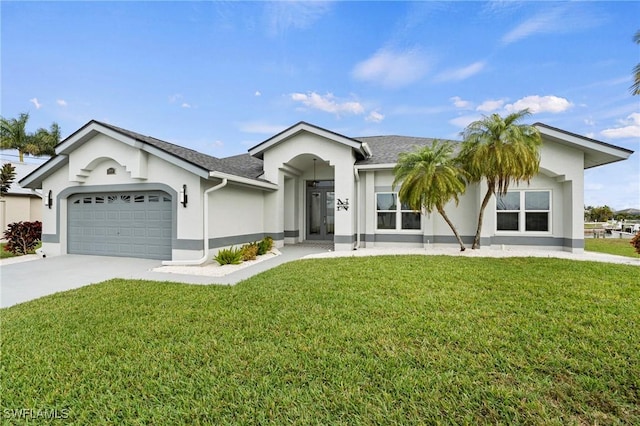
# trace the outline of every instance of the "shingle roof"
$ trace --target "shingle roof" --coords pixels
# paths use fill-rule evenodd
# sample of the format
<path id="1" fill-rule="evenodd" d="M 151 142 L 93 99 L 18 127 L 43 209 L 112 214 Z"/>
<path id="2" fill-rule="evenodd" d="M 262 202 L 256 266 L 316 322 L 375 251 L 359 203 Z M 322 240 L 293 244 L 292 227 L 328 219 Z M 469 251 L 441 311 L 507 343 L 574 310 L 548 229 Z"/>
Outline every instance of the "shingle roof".
<path id="1" fill-rule="evenodd" d="M 411 137 L 392 135 L 386 136 L 353 137 L 360 142 L 365 142 L 370 146 L 372 154 L 370 158 L 357 161 L 356 165 L 392 164 L 396 163 L 400 153 L 412 151 L 417 147 L 421 147 L 432 144 L 434 138 Z M 456 143 L 456 141 L 449 141 Z"/>
<path id="2" fill-rule="evenodd" d="M 98 122 L 98 123 L 115 131 L 150 145 L 181 158 L 208 171 L 216 171 L 257 180 L 263 180 L 258 178 L 263 172 L 263 161 L 248 154 L 244 154 L 223 158 L 214 157 L 200 152 L 128 130 L 106 123 Z M 357 165 L 392 164 L 397 162 L 398 155 L 432 143 L 433 138 L 412 137 L 392 135 L 384 136 L 352 137 L 351 139 L 361 142 L 366 142 L 371 149 L 372 154 L 371 158 L 358 160 Z"/>
<path id="3" fill-rule="evenodd" d="M 204 154 L 194 150 L 177 145 L 158 139 L 125 129 L 107 123 L 95 121 L 96 123 L 141 142 L 151 145 L 161 150 L 174 155 L 206 170 L 212 171 L 217 170 L 221 163 L 221 159 Z"/>
<path id="4" fill-rule="evenodd" d="M 163 151 L 181 158 L 190 163 L 200 167 L 208 171 L 216 171 L 257 180 L 258 176 L 262 174 L 262 161 L 245 154 L 224 158 L 218 158 L 187 148 L 155 138 L 147 136 L 106 123 L 98 122 L 99 124 L 139 141 L 153 146 Z"/>
<path id="5" fill-rule="evenodd" d="M 223 162 L 223 168 L 217 170 L 220 171 L 238 176 L 246 177 L 258 180 L 264 180 L 257 177 L 263 174 L 263 161 L 248 154 L 241 154 L 235 156 L 227 157 L 220 160 Z"/>

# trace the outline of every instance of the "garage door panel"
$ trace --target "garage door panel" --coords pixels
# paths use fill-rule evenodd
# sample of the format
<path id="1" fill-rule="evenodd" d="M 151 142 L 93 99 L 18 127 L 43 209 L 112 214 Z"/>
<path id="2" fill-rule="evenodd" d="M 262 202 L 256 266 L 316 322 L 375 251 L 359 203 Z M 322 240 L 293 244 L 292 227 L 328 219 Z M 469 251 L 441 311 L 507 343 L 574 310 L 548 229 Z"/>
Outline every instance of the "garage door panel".
<path id="1" fill-rule="evenodd" d="M 173 218 L 171 198 L 158 190 L 148 192 L 113 193 L 105 194 L 86 194 L 71 196 L 68 203 L 68 253 L 122 256 L 167 259 L 171 259 L 172 222 Z"/>

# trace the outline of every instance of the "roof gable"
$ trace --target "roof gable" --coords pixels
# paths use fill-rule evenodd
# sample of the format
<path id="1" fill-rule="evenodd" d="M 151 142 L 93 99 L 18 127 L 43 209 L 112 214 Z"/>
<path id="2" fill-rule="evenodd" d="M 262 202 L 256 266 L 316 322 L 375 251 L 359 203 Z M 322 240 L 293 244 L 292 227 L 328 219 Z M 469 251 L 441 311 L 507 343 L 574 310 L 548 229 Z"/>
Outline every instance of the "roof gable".
<path id="1" fill-rule="evenodd" d="M 22 180 L 21 185 L 33 188 L 40 187 L 44 179 L 69 162 L 68 157 L 70 153 L 99 134 L 103 134 L 121 142 L 152 154 L 189 171 L 206 179 L 212 176 L 216 172 L 256 181 L 258 185 L 264 184 L 264 180 L 258 178 L 262 169 L 260 160 L 251 158 L 247 155 L 232 157 L 225 159 L 215 157 L 181 146 L 105 123 L 92 120 L 56 146 L 56 155 Z M 237 157 L 245 157 L 243 162 Z"/>
<path id="2" fill-rule="evenodd" d="M 268 150 L 272 147 L 281 143 L 289 139 L 302 132 L 308 132 L 347 146 L 353 149 L 362 157 L 367 158 L 370 154 L 367 146 L 361 142 L 357 140 L 317 126 L 301 121 L 277 134 L 257 145 L 249 149 L 249 155 L 260 159 L 264 159 L 264 152 Z"/>
<path id="3" fill-rule="evenodd" d="M 584 152 L 584 169 L 587 169 L 612 163 L 628 159 L 634 151 L 576 134 L 538 122 L 533 125 L 540 131 L 543 138 L 563 145 L 578 149 Z"/>

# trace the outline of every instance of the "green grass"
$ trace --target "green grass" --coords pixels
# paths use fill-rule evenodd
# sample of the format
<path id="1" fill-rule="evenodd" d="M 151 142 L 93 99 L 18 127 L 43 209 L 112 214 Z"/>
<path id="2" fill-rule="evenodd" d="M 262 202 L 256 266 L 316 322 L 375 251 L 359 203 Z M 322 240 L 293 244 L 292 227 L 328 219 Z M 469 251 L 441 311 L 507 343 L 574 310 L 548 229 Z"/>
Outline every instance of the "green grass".
<path id="1" fill-rule="evenodd" d="M 233 287 L 199 286 L 139 281 L 113 280 L 1 310 L 2 332 L 2 411 L 21 408 L 69 410 L 65 424 L 552 424 L 640 424 L 640 287 L 637 267 L 555 259 L 525 258 L 494 259 L 408 256 L 297 261 L 277 267 Z"/>
<path id="2" fill-rule="evenodd" d="M 6 244 L 7 243 L 0 243 L 0 259 L 15 257 L 16 255 L 4 249 Z"/>
<path id="3" fill-rule="evenodd" d="M 636 253 L 634 248 L 630 243 L 630 239 L 610 238 L 589 238 L 585 237 L 585 250 L 610 254 L 631 257 L 640 258 L 640 254 Z"/>
<path id="4" fill-rule="evenodd" d="M 0 243 L 0 259 L 10 258 L 14 257 L 19 256 L 9 251 L 6 251 L 5 248 L 6 243 Z M 40 241 L 34 250 L 29 252 L 28 254 L 35 254 L 35 250 L 41 248 L 42 244 Z"/>

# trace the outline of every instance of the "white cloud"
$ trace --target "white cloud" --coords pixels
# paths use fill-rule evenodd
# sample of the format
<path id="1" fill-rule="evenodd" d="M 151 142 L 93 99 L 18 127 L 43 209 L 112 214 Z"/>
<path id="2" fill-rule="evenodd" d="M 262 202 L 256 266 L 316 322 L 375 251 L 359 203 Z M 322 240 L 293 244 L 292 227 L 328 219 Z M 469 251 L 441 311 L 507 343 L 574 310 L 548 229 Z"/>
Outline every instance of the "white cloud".
<path id="1" fill-rule="evenodd" d="M 352 72 L 353 77 L 359 80 L 367 81 L 379 84 L 385 87 L 396 88 L 408 85 L 421 79 L 427 72 L 429 68 L 429 64 L 425 55 L 418 50 L 410 50 L 402 52 L 396 52 L 382 48 L 371 57 L 357 64 L 354 68 Z"/>
<path id="2" fill-rule="evenodd" d="M 470 108 L 472 106 L 472 102 L 465 100 L 464 100 L 458 96 L 450 97 L 450 101 L 452 101 L 455 107 L 459 108 L 466 109 Z"/>
<path id="3" fill-rule="evenodd" d="M 453 119 L 449 120 L 449 123 L 457 127 L 461 128 L 465 128 L 472 122 L 480 119 L 482 118 L 478 115 L 467 115 L 463 116 L 460 116 Z"/>
<path id="4" fill-rule="evenodd" d="M 274 135 L 279 133 L 288 127 L 284 125 L 278 125 L 270 124 L 260 121 L 249 122 L 237 123 L 239 130 L 246 133 L 252 133 Z M 254 143 L 252 140 L 250 143 Z"/>
<path id="5" fill-rule="evenodd" d="M 613 139 L 630 138 L 640 138 L 640 113 L 631 113 L 626 119 L 620 120 L 618 121 L 622 127 L 618 127 L 607 129 L 601 131 L 601 135 L 605 137 Z"/>
<path id="6" fill-rule="evenodd" d="M 36 109 L 40 109 L 42 106 L 42 105 L 38 100 L 37 98 L 33 98 L 28 101 L 30 102 L 34 105 Z"/>
<path id="7" fill-rule="evenodd" d="M 258 97 L 261 96 L 261 92 L 260 91 L 256 91 L 254 94 L 254 96 Z"/>
<path id="8" fill-rule="evenodd" d="M 464 80 L 482 71 L 486 64 L 484 61 L 479 61 L 471 64 L 465 67 L 454 69 L 447 70 L 441 73 L 436 77 L 436 81 L 444 82 L 445 81 L 457 81 Z"/>
<path id="9" fill-rule="evenodd" d="M 359 115 L 364 113 L 365 111 L 364 107 L 359 102 L 353 101 L 337 102 L 334 95 L 332 93 L 328 93 L 325 95 L 320 95 L 314 92 L 306 93 L 294 93 L 290 95 L 292 100 L 301 103 L 307 107 L 338 115 L 343 114 L 352 114 Z"/>
<path id="10" fill-rule="evenodd" d="M 371 111 L 369 115 L 364 119 L 367 120 L 365 121 L 378 123 L 384 120 L 385 116 L 382 114 L 376 111 Z"/>
<path id="11" fill-rule="evenodd" d="M 487 100 L 485 101 L 476 108 L 477 111 L 486 112 L 492 112 L 498 110 L 504 106 L 505 100 L 498 99 L 496 100 Z"/>
<path id="12" fill-rule="evenodd" d="M 502 44 L 510 44 L 531 36 L 539 34 L 553 34 L 574 32 L 588 29 L 599 25 L 603 17 L 593 15 L 585 8 L 579 4 L 574 4 L 568 3 L 554 8 L 548 8 L 534 15 L 517 26 L 502 37 Z"/>
<path id="13" fill-rule="evenodd" d="M 505 110 L 510 113 L 519 111 L 528 108 L 532 114 L 543 112 L 559 113 L 567 110 L 573 106 L 573 104 L 564 98 L 553 96 L 541 96 L 536 95 L 525 97 L 511 104 L 505 105 Z"/>
<path id="14" fill-rule="evenodd" d="M 192 106 L 188 103 L 185 102 L 181 104 L 181 107 L 184 108 L 191 108 Z"/>
<path id="15" fill-rule="evenodd" d="M 57 105 L 64 107 L 66 107 L 68 105 L 66 101 L 62 99 L 59 99 L 56 101 Z"/>

